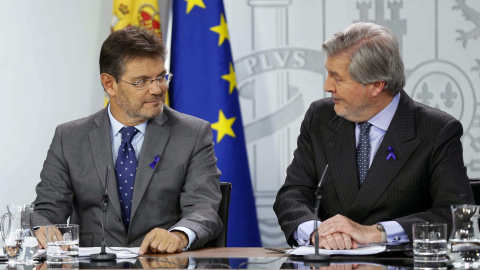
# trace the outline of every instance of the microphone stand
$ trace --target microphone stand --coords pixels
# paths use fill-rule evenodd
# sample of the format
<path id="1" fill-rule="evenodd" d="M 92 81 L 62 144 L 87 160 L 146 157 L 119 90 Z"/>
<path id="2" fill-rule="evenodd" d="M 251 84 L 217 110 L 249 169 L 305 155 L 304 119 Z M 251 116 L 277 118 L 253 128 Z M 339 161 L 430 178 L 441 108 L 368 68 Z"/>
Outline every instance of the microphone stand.
<path id="1" fill-rule="evenodd" d="M 318 224 L 318 215 L 319 207 L 322 196 L 322 193 L 318 194 L 316 193 L 315 215 L 314 222 L 314 226 L 315 250 L 315 254 L 311 254 L 305 255 L 303 256 L 304 261 L 313 262 L 318 262 L 329 261 L 330 259 L 330 255 L 320 255 L 319 252 L 319 243 Z"/>
<path id="2" fill-rule="evenodd" d="M 315 254 L 304 255 L 303 259 L 307 262 L 321 262 L 314 264 L 304 264 L 310 266 L 329 266 L 330 255 L 319 255 L 319 245 L 318 222 L 318 215 L 320 204 L 321 198 L 322 200 L 322 195 L 321 186 L 325 177 L 326 173 L 328 170 L 329 165 L 327 164 L 325 168 L 315 194 L 316 198 L 315 205 L 314 229 L 315 249 Z"/>
<path id="3" fill-rule="evenodd" d="M 108 189 L 108 185 L 110 170 L 110 166 L 108 166 L 107 169 L 106 179 L 105 186 L 105 191 L 102 200 L 102 210 L 103 214 L 102 225 L 102 237 L 101 252 L 98 254 L 91 254 L 90 257 L 91 261 L 115 261 L 116 259 L 116 254 L 114 253 L 107 253 L 105 249 L 106 249 L 105 235 L 106 213 L 108 205 L 109 200 Z"/>

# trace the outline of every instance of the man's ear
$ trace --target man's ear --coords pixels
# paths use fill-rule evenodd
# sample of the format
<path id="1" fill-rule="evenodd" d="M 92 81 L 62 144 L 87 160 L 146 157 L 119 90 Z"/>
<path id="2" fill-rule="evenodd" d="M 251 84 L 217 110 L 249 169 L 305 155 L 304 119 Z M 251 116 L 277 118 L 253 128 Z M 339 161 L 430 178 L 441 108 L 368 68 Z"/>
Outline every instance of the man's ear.
<path id="1" fill-rule="evenodd" d="M 106 73 L 102 73 L 100 77 L 101 81 L 102 84 L 105 90 L 108 94 L 111 97 L 116 95 L 116 81 L 112 75 Z"/>
<path id="2" fill-rule="evenodd" d="M 384 89 L 385 85 L 385 81 L 379 81 L 371 84 L 372 86 L 372 96 L 375 97 L 379 95 Z"/>

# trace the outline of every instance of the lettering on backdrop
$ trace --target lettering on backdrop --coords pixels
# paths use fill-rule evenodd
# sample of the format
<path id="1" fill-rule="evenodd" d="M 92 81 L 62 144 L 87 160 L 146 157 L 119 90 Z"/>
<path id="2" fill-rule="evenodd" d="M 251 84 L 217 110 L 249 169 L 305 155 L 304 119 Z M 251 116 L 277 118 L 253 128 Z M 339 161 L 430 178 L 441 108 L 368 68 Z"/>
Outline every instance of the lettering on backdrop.
<path id="1" fill-rule="evenodd" d="M 305 49 L 284 48 L 280 49 L 270 50 L 256 53 L 240 59 L 236 60 L 235 64 L 236 68 L 236 74 L 239 84 L 250 77 L 256 75 L 266 72 L 281 69 L 302 69 L 322 73 L 323 66 L 322 65 L 323 62 L 315 63 L 318 61 L 323 61 L 324 57 L 320 51 L 309 50 Z M 311 64 L 307 65 L 307 57 L 309 64 L 311 61 Z"/>

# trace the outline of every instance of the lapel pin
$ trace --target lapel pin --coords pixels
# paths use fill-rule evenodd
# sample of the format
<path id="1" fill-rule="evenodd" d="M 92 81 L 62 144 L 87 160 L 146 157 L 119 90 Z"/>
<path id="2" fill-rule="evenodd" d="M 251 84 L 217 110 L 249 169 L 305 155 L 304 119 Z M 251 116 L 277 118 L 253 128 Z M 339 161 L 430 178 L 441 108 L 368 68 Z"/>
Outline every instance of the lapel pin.
<path id="1" fill-rule="evenodd" d="M 154 161 L 148 165 L 152 168 L 153 170 L 160 159 L 160 157 L 157 153 L 154 158 Z"/>
<path id="2" fill-rule="evenodd" d="M 386 159 L 386 160 L 390 160 L 388 159 L 393 158 L 393 160 L 396 160 L 396 156 L 395 155 L 392 147 L 388 147 L 388 151 L 389 153 Z"/>

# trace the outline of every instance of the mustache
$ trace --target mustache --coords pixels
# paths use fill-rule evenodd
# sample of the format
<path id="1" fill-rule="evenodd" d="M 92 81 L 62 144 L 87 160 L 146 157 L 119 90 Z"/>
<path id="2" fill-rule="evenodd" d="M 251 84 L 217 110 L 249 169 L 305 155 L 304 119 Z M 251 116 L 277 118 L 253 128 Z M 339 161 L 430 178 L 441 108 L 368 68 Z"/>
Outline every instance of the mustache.
<path id="1" fill-rule="evenodd" d="M 161 94 L 157 95 L 151 95 L 154 97 L 146 101 L 147 102 L 152 102 L 156 101 L 161 100 L 164 102 L 165 102 L 166 94 Z"/>

